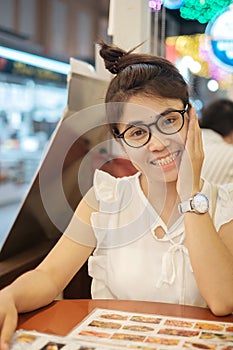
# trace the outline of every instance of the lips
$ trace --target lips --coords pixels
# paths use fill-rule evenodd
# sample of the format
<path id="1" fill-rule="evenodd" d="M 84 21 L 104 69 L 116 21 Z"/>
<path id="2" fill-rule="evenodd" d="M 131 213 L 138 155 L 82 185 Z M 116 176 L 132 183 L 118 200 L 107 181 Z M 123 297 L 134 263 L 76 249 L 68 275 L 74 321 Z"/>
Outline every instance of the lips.
<path id="1" fill-rule="evenodd" d="M 173 162 L 180 154 L 180 151 L 176 151 L 165 157 L 162 157 L 162 158 L 151 161 L 151 165 L 152 164 L 156 166 L 161 166 L 168 165 L 168 164 Z"/>

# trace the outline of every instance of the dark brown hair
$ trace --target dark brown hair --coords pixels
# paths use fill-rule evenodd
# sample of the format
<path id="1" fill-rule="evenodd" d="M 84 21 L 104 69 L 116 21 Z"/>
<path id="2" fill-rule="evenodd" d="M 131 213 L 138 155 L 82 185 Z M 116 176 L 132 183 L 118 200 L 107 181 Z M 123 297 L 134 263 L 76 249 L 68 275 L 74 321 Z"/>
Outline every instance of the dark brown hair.
<path id="1" fill-rule="evenodd" d="M 183 77 L 172 63 L 165 58 L 149 54 L 139 53 L 132 53 L 137 47 L 127 52 L 120 48 L 114 45 L 105 43 L 106 42 L 99 42 L 100 48 L 100 56 L 104 59 L 105 67 L 112 73 L 116 75 L 110 83 L 106 94 L 105 101 L 106 103 L 113 102 L 127 102 L 131 97 L 136 95 L 153 96 L 165 98 L 178 99 L 182 100 L 184 107 L 189 101 L 189 95 L 188 86 Z M 108 114 L 110 125 L 112 122 L 115 129 L 116 125 Z M 118 110 L 118 118 L 120 115 Z M 115 113 L 113 113 L 115 118 Z"/>
<path id="2" fill-rule="evenodd" d="M 206 128 L 211 129 L 223 136 L 228 136 L 233 130 L 233 101 L 223 98 L 224 99 L 219 99 L 211 103 L 207 106 L 203 108 L 202 112 L 202 116 L 200 120 L 200 125 L 202 128 Z"/>

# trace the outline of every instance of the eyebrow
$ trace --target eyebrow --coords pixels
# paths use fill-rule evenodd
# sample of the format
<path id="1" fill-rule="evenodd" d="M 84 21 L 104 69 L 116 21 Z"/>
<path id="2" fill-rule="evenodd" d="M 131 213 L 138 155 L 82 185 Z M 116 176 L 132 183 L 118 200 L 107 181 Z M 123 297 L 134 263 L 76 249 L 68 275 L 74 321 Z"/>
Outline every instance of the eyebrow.
<path id="1" fill-rule="evenodd" d="M 125 124 L 126 123 L 120 123 L 123 124 L 125 127 L 126 128 L 139 124 L 144 124 L 143 121 L 139 120 L 135 121 L 133 121 L 129 123 Z"/>

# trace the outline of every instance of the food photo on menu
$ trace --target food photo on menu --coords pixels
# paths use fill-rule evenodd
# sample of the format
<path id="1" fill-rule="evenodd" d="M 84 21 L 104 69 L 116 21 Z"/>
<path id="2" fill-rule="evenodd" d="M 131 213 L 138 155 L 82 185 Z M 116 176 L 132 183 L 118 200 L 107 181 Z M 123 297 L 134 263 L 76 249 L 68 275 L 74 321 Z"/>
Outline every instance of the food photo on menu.
<path id="1" fill-rule="evenodd" d="M 218 322 L 189 319 L 156 315 L 143 314 L 115 311 L 111 310 L 95 309 L 85 320 L 72 330 L 69 336 L 73 337 L 77 339 L 115 345 L 117 347 L 124 347 L 142 349 L 179 349 L 183 348 L 223 350 L 233 350 L 233 323 Z"/>
<path id="2" fill-rule="evenodd" d="M 68 335 L 62 337 L 38 332 L 19 330 L 15 332 L 11 346 L 11 350 L 84 350 L 92 350 L 135 349 L 148 350 L 155 349 L 159 350 L 188 349 L 230 350 L 233 350 L 233 323 L 212 321 L 156 315 L 126 312 L 96 308 L 81 322 L 74 327 Z"/>

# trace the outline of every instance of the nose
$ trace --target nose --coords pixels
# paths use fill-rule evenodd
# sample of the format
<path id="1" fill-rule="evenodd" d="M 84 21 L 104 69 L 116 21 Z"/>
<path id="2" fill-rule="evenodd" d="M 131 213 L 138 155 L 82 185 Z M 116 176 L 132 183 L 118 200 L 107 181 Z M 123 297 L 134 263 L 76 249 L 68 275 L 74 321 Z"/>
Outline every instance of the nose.
<path id="1" fill-rule="evenodd" d="M 168 147 L 170 143 L 169 139 L 165 135 L 163 136 L 153 135 L 152 133 L 150 140 L 147 145 L 148 149 L 148 150 L 153 151 L 160 151 Z"/>

